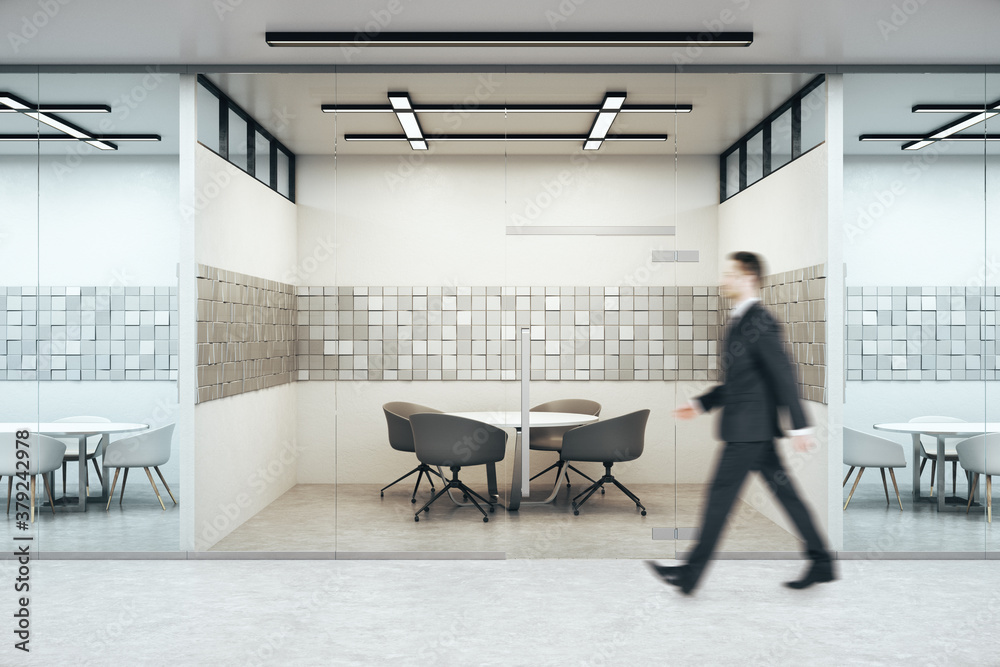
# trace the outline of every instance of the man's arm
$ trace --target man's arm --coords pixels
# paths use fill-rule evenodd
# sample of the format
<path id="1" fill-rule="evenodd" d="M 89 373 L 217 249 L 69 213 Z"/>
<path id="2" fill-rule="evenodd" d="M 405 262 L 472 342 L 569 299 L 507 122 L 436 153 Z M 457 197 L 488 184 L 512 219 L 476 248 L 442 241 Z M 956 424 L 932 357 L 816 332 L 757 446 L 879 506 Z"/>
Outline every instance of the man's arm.
<path id="1" fill-rule="evenodd" d="M 771 322 L 770 326 L 764 328 L 754 349 L 761 368 L 776 398 L 778 404 L 788 407 L 793 429 L 788 432 L 790 436 L 811 435 L 813 431 L 808 422 L 798 396 L 797 381 L 793 367 L 782 346 L 780 323 L 768 317 Z"/>

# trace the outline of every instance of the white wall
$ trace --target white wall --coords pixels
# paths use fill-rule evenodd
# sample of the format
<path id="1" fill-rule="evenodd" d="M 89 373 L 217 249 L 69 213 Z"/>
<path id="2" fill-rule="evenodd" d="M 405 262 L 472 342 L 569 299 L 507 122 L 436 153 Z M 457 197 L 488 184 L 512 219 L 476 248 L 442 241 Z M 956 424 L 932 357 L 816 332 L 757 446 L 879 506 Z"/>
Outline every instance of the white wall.
<path id="1" fill-rule="evenodd" d="M 296 427 L 297 395 L 294 383 L 199 404 L 195 409 L 195 487 L 194 548 L 207 549 L 295 484 Z M 283 282 L 296 262 L 296 206 L 201 146 L 195 148 L 195 262 Z"/>
<path id="2" fill-rule="evenodd" d="M 828 176 L 827 144 L 823 144 L 719 205 L 719 262 L 729 253 L 738 250 L 748 250 L 763 255 L 768 273 L 776 273 L 827 262 Z M 822 531 L 827 530 L 828 466 L 826 440 L 826 405 L 804 401 L 805 407 L 817 430 L 817 448 L 814 452 L 793 456 L 784 442 L 780 448 L 799 490 L 812 509 Z M 762 492 L 763 486 L 758 475 L 753 475 L 751 484 L 745 485 L 742 497 L 754 507 L 786 529 L 795 530 L 769 492 Z"/>
<path id="3" fill-rule="evenodd" d="M 417 166 L 398 156 L 338 156 L 299 156 L 297 163 L 300 285 L 609 285 L 630 284 L 667 285 L 718 284 L 716 223 L 719 166 L 715 156 L 681 156 L 676 175 L 673 156 L 577 158 L 546 156 L 509 157 L 495 156 L 447 157 L 428 155 Z M 450 409 L 485 409 L 491 405 L 519 406 L 517 383 L 483 382 L 308 382 L 299 383 L 298 433 L 301 450 L 297 477 L 300 483 L 388 483 L 415 465 L 412 458 L 388 448 L 381 405 L 392 400 L 407 400 Z M 564 397 L 587 397 L 602 403 L 606 417 L 644 408 L 652 409 L 646 451 L 637 462 L 622 466 L 623 478 L 636 483 L 674 480 L 674 424 L 668 412 L 700 383 L 608 382 L 532 382 L 532 403 Z M 520 224 L 545 225 L 676 225 L 677 237 L 583 237 L 505 236 L 505 226 Z M 678 425 L 677 478 L 680 482 L 704 481 L 712 461 L 712 423 L 708 420 Z M 649 263 L 652 249 L 699 249 L 702 261 L 689 264 Z M 535 455 L 532 467 L 539 470 L 550 463 L 551 456 Z"/>
<path id="4" fill-rule="evenodd" d="M 177 155 L 102 155 L 95 153 L 73 163 L 62 157 L 5 156 L 0 165 L 0 201 L 4 202 L 0 223 L 0 286 L 177 286 L 178 239 L 180 220 L 178 205 L 179 168 Z M 152 428 L 177 420 L 177 383 L 173 381 L 0 381 L 0 401 L 6 421 L 22 418 L 52 419 L 74 415 L 101 415 L 116 421 L 149 423 Z M 179 476 L 178 435 L 175 431 L 170 461 L 160 469 L 176 492 Z M 75 480 L 74 463 L 69 474 Z"/>

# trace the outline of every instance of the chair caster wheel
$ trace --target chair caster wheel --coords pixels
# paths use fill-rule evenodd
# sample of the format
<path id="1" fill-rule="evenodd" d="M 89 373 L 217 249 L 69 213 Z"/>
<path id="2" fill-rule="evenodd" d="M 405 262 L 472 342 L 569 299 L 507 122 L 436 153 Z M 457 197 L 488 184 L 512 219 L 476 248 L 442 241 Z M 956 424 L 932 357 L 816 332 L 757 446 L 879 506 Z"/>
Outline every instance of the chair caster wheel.
<path id="1" fill-rule="evenodd" d="M 419 522 L 419 516 L 414 516 L 414 520 L 415 522 Z"/>
<path id="2" fill-rule="evenodd" d="M 579 510 L 574 509 L 573 513 L 575 514 L 573 515 L 579 515 Z"/>
<path id="3" fill-rule="evenodd" d="M 567 483 L 566 488 L 568 489 L 572 489 L 571 484 Z"/>
<path id="4" fill-rule="evenodd" d="M 416 501 L 415 498 L 411 498 L 411 504 L 415 504 Z"/>
<path id="5" fill-rule="evenodd" d="M 642 510 L 641 512 L 641 516 L 646 516 L 647 513 L 646 510 Z"/>
<path id="6" fill-rule="evenodd" d="M 427 513 L 429 513 L 429 509 L 431 508 L 427 507 L 425 509 L 424 507 L 424 512 Z"/>
<path id="7" fill-rule="evenodd" d="M 463 493 L 463 502 L 467 502 L 469 499 L 468 495 Z"/>
<path id="8" fill-rule="evenodd" d="M 383 497 L 384 499 L 384 492 L 380 491 L 380 497 Z"/>
<path id="9" fill-rule="evenodd" d="M 486 523 L 490 522 L 489 521 L 489 518 L 484 516 L 483 518 L 483 522 Z"/>
<path id="10" fill-rule="evenodd" d="M 603 495 L 605 494 L 605 490 L 602 486 L 601 490 L 601 494 Z"/>
<path id="11" fill-rule="evenodd" d="M 490 506 L 489 511 L 491 513 L 495 513 L 495 508 L 492 506 Z"/>

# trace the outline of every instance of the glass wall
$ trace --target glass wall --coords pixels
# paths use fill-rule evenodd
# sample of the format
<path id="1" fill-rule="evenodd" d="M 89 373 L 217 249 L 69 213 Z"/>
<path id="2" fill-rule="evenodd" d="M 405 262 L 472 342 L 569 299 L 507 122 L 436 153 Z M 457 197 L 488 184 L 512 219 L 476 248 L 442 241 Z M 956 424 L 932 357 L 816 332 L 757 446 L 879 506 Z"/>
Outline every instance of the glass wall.
<path id="1" fill-rule="evenodd" d="M 844 76 L 844 232 L 846 348 L 844 435 L 844 479 L 843 541 L 845 551 L 879 554 L 897 552 L 981 552 L 989 527 L 984 514 L 982 482 L 970 505 L 970 470 L 983 463 L 959 456 L 963 440 L 982 431 L 990 418 L 989 399 L 995 378 L 992 321 L 995 317 L 994 277 L 990 273 L 989 175 L 988 142 L 981 141 L 989 126 L 982 123 L 984 105 L 991 102 L 982 74 L 850 74 Z"/>

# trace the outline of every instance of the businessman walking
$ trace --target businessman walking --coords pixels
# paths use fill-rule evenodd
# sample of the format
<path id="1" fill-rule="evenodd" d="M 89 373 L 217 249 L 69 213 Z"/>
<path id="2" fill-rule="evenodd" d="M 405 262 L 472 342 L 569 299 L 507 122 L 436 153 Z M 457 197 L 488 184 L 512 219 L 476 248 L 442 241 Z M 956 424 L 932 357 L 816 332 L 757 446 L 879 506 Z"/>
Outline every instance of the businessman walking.
<path id="1" fill-rule="evenodd" d="M 733 303 L 723 348 L 723 383 L 674 411 L 675 418 L 687 420 L 719 406 L 722 410 L 718 436 L 726 443 L 719 459 L 704 513 L 699 542 L 684 566 L 668 567 L 646 561 L 656 575 L 688 596 L 695 589 L 712 554 L 744 479 L 750 471 L 759 471 L 803 538 L 812 564 L 802 578 L 784 584 L 796 590 L 836 579 L 830 556 L 808 510 L 800 499 L 775 447 L 774 439 L 783 435 L 778 422 L 778 406 L 787 407 L 793 428 L 788 432 L 797 451 L 807 451 L 813 446 L 812 429 L 808 424 L 799 400 L 793 367 L 783 349 L 780 325 L 760 303 L 759 294 L 762 263 L 758 256 L 747 251 L 729 254 L 727 270 L 723 274 L 722 291 Z"/>

